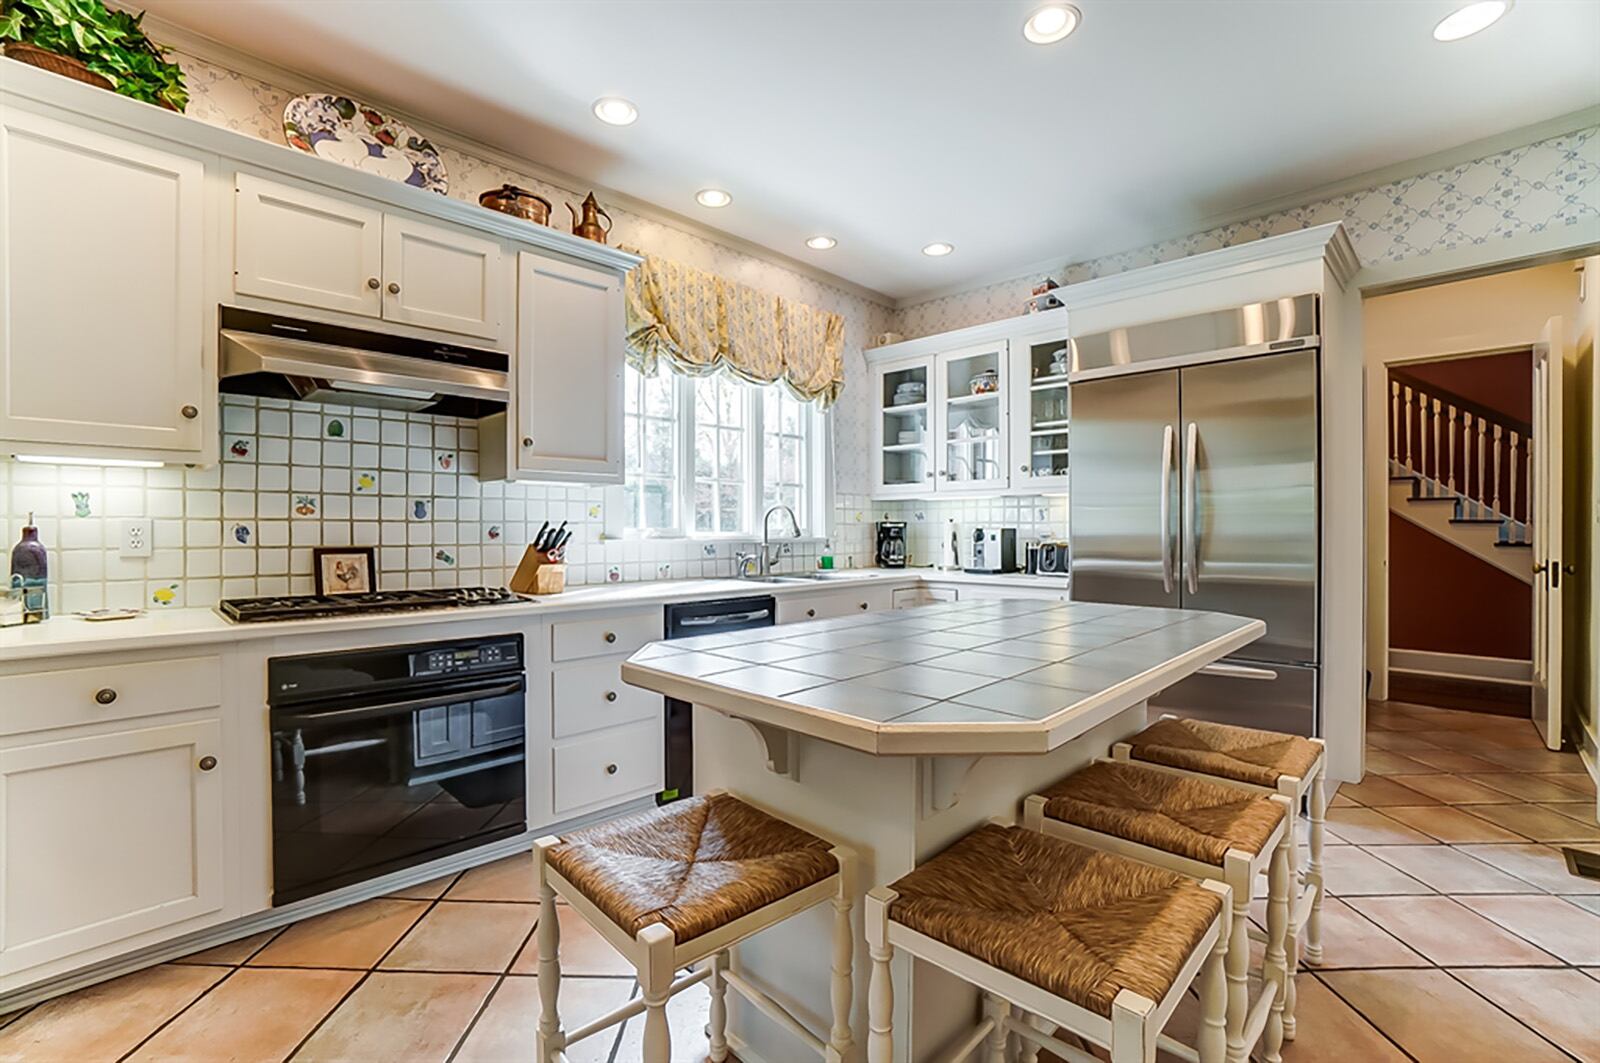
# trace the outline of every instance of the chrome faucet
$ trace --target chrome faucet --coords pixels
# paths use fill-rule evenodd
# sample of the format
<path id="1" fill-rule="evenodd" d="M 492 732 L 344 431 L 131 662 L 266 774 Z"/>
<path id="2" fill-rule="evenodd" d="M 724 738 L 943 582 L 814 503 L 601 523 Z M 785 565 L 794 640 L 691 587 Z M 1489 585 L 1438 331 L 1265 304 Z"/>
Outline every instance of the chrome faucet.
<path id="1" fill-rule="evenodd" d="M 802 534 L 797 517 L 792 508 L 785 504 L 780 503 L 769 508 L 764 515 L 762 526 L 762 544 L 758 562 L 760 575 L 767 575 L 771 573 L 774 563 L 770 550 L 770 519 L 773 514 L 781 511 L 789 516 L 794 538 L 799 539 Z"/>

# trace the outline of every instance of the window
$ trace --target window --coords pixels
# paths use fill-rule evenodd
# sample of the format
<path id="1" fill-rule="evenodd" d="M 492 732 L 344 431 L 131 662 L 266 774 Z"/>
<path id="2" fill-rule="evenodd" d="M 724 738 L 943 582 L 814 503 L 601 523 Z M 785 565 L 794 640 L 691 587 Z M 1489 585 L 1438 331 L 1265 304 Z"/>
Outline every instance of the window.
<path id="1" fill-rule="evenodd" d="M 663 367 L 650 379 L 629 366 L 626 377 L 626 474 L 623 511 L 628 532 L 652 535 L 759 535 L 759 522 L 770 505 L 790 505 L 808 536 L 826 534 L 820 516 L 827 513 L 824 416 L 813 405 L 796 399 L 783 384 L 752 385 L 726 372 L 691 378 Z"/>

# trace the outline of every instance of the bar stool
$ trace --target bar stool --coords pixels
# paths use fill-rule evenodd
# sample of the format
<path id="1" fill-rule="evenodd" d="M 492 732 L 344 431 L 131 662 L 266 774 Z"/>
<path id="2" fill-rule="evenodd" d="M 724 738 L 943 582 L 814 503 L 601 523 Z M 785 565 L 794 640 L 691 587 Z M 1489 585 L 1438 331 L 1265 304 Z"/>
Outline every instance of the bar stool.
<path id="1" fill-rule="evenodd" d="M 1304 948 L 1305 959 L 1314 965 L 1322 961 L 1321 915 L 1325 890 L 1323 882 L 1326 753 L 1324 740 L 1165 715 L 1137 735 L 1112 747 L 1113 759 L 1132 760 L 1214 778 L 1221 782 L 1287 797 L 1297 813 L 1304 803 L 1310 820 L 1307 835 L 1308 861 L 1302 873 L 1298 840 L 1291 852 L 1291 868 L 1301 886 L 1291 913 L 1291 924 Z M 1291 957 L 1292 969 L 1298 965 L 1298 957 Z"/>
<path id="2" fill-rule="evenodd" d="M 1243 1063 L 1259 1040 L 1266 1063 L 1278 1063 L 1286 1031 L 1289 874 L 1291 816 L 1285 798 L 1259 797 L 1194 776 L 1100 759 L 1023 801 L 1023 825 L 1027 828 L 1201 879 L 1226 883 L 1231 889 L 1232 923 L 1227 959 L 1227 1060 Z M 1267 947 L 1262 967 L 1263 990 L 1253 1009 L 1249 1002 L 1249 907 L 1255 876 L 1266 872 L 1269 889 Z"/>
<path id="3" fill-rule="evenodd" d="M 668 1063 L 672 1053 L 665 1008 L 670 997 L 702 981 L 710 981 L 709 1056 L 718 1063 L 728 1058 L 725 994 L 730 987 L 816 1052 L 827 1063 L 840 1063 L 851 1051 L 852 962 L 851 911 L 856 869 L 855 855 L 722 791 L 712 793 L 566 835 L 538 839 L 535 850 L 541 909 L 536 930 L 541 1011 L 537 1042 L 537 1063 L 565 1063 L 568 1046 L 644 1012 L 643 1063 Z M 733 948 L 741 941 L 796 914 L 831 900 L 834 907 L 831 978 L 832 1027 L 825 1043 L 781 1006 L 730 968 Z M 558 894 L 635 967 L 642 996 L 569 1033 L 563 1029 L 557 1009 L 560 976 Z M 697 963 L 696 972 L 675 978 L 674 973 Z"/>
<path id="4" fill-rule="evenodd" d="M 1015 1036 L 1030 1059 L 1043 1047 L 1070 1061 L 1094 1058 L 1044 1031 L 1057 1027 L 1109 1049 L 1112 1063 L 1149 1063 L 1160 1046 L 1201 1063 L 1219 1063 L 1226 1053 L 1224 957 L 1228 948 L 1229 886 L 1212 881 L 1205 882 L 1035 832 L 991 823 L 969 834 L 891 885 L 874 889 L 866 897 L 866 933 L 870 954 L 868 1062 L 889 1063 L 894 1052 L 892 958 L 897 948 L 960 977 L 984 993 L 984 1017 L 970 1035 L 943 1058 L 957 1061 L 984 1045 L 986 1063 L 1004 1063 L 1009 1038 Z M 1161 1032 L 1191 985 L 1198 981 L 1202 1015 L 1195 1049 L 1178 1043 Z"/>

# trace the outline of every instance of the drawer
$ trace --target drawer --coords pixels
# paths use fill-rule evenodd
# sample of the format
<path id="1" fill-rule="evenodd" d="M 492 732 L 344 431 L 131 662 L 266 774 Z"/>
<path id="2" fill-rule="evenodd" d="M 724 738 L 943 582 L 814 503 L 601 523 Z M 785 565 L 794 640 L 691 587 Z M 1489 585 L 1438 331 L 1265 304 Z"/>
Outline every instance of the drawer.
<path id="1" fill-rule="evenodd" d="M 619 801 L 661 789 L 664 772 L 664 733 L 661 721 L 654 719 L 634 723 L 560 744 L 553 751 L 553 810 L 559 815 L 612 801 Z"/>
<path id="2" fill-rule="evenodd" d="M 777 606 L 777 622 L 781 624 L 854 615 L 864 612 L 888 610 L 892 608 L 892 591 L 881 587 L 856 587 L 819 594 L 780 596 Z"/>
<path id="3" fill-rule="evenodd" d="M 660 609 L 648 612 L 627 614 L 604 619 L 558 622 L 552 623 L 552 661 L 572 660 L 605 655 L 629 655 L 647 643 L 660 640 L 663 636 L 664 614 Z"/>
<path id="4" fill-rule="evenodd" d="M 660 723 L 663 717 L 664 704 L 662 695 L 624 683 L 620 676 L 621 658 L 558 668 L 552 675 L 553 737 L 559 739 L 647 719 Z"/>
<path id="5" fill-rule="evenodd" d="M 892 591 L 892 608 L 897 610 L 935 603 L 958 600 L 955 588 L 919 586 L 908 588 L 899 588 Z"/>
<path id="6" fill-rule="evenodd" d="M 210 656 L 27 673 L 0 677 L 0 736 L 220 706 L 222 685 L 220 657 Z"/>

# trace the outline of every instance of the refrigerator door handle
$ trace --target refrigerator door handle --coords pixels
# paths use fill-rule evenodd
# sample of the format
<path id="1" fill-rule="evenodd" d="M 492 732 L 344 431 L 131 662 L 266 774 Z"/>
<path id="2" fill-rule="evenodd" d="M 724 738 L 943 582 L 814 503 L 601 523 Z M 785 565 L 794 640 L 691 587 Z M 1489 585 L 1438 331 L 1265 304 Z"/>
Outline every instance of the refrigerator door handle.
<path id="1" fill-rule="evenodd" d="M 1164 429 L 1161 463 L 1159 513 L 1163 592 L 1170 595 L 1173 588 L 1173 561 L 1170 531 L 1170 504 L 1172 464 L 1172 455 L 1175 438 L 1175 428 L 1169 423 Z"/>
<path id="2" fill-rule="evenodd" d="M 1272 669 L 1224 663 L 1212 663 L 1197 670 L 1198 674 L 1223 677 L 1263 681 L 1273 681 L 1279 678 L 1279 673 Z"/>
<path id="3" fill-rule="evenodd" d="M 1190 421 L 1187 432 L 1183 489 L 1182 538 L 1184 575 L 1189 595 L 1198 594 L 1198 575 L 1196 475 L 1198 440 L 1198 424 Z"/>

